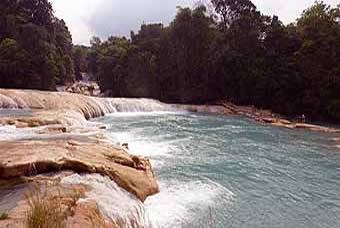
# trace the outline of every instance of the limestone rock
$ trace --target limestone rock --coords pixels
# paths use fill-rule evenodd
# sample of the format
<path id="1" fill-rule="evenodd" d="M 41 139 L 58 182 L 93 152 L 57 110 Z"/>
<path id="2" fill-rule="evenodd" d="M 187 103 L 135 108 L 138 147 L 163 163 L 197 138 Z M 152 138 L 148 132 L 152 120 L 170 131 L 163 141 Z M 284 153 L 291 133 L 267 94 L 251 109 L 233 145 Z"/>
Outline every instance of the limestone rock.
<path id="1" fill-rule="evenodd" d="M 29 199 L 39 199 L 39 202 L 45 202 L 45 205 L 50 205 L 55 204 L 64 216 L 65 227 L 70 228 L 78 227 L 81 228 L 89 227 L 110 228 L 117 228 L 117 226 L 105 220 L 104 216 L 99 211 L 96 202 L 88 200 L 89 201 L 81 201 L 82 198 L 86 198 L 86 193 L 89 189 L 89 186 L 79 185 L 66 186 L 59 183 L 61 177 L 70 175 L 73 173 L 59 173 L 50 177 L 48 176 L 37 176 L 32 178 L 31 182 L 27 182 L 8 189 L 0 189 L 0 193 L 4 194 L 5 196 L 0 195 L 0 211 L 8 211 L 9 218 L 5 220 L 0 220 L 0 227 L 19 228 L 25 227 L 26 217 L 32 209 L 29 203 Z M 10 200 L 5 198 L 8 193 L 10 194 L 11 198 Z"/>
<path id="2" fill-rule="evenodd" d="M 30 176 L 53 171 L 70 170 L 80 173 L 97 173 L 108 176 L 120 186 L 136 196 L 143 201 L 150 195 L 157 193 L 159 189 L 157 183 L 154 178 L 149 160 L 144 158 L 129 155 L 124 149 L 103 143 L 97 144 L 90 141 L 84 137 L 83 141 L 75 139 L 70 141 L 57 138 L 21 140 L 11 141 L 0 141 L 0 179 L 8 179 L 26 176 Z"/>
<path id="3" fill-rule="evenodd" d="M 300 123 L 296 123 L 295 126 L 297 128 L 303 129 L 307 129 L 315 131 L 319 131 L 329 133 L 340 133 L 340 130 L 338 129 L 326 127 L 324 127 L 316 125 Z"/>
<path id="4" fill-rule="evenodd" d="M 89 96 L 97 96 L 100 94 L 100 90 L 99 85 L 95 82 L 81 82 L 83 81 L 75 83 L 74 84 L 64 89 L 66 90 L 63 90 L 70 93 L 74 93 L 81 94 Z"/>
<path id="5" fill-rule="evenodd" d="M 0 117 L 0 125 L 14 125 L 18 127 L 39 127 L 35 132 L 39 134 L 48 134 L 52 137 L 34 138 L 27 140 L 0 141 L 0 179 L 9 179 L 24 176 L 30 176 L 52 171 L 69 170 L 81 173 L 97 173 L 108 176 L 120 186 L 144 201 L 148 195 L 156 194 L 159 190 L 148 159 L 129 155 L 125 148 L 105 143 L 104 137 L 95 132 L 95 136 L 87 135 L 92 130 L 85 119 L 102 116 L 107 112 L 108 100 L 101 98 L 88 97 L 81 95 L 62 92 L 47 92 L 28 90 L 10 90 L 0 89 L 0 108 L 10 107 L 14 108 L 27 107 L 33 111 L 28 115 Z M 80 135 L 76 137 L 67 134 L 73 133 L 75 128 Z M 53 137 L 53 134 L 65 134 L 65 137 Z M 117 100 L 123 104 L 125 100 Z M 87 133 L 85 136 L 80 134 Z"/>

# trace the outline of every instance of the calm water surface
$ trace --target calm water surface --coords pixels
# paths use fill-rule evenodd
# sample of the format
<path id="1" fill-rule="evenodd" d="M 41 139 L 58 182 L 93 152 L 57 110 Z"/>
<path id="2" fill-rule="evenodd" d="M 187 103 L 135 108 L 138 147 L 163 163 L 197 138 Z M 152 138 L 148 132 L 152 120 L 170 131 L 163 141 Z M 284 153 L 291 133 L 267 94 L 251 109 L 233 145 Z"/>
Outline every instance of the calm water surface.
<path id="1" fill-rule="evenodd" d="M 147 199 L 145 207 L 155 227 L 210 227 L 261 228 L 340 228 L 340 149 L 336 148 L 330 140 L 334 135 L 301 130 L 292 130 L 264 125 L 239 117 L 229 117 L 214 115 L 183 113 L 120 113 L 108 116 L 98 120 L 111 126 L 109 131 L 114 141 L 128 142 L 132 153 L 149 157 L 153 165 L 155 174 L 160 186 L 160 193 Z"/>

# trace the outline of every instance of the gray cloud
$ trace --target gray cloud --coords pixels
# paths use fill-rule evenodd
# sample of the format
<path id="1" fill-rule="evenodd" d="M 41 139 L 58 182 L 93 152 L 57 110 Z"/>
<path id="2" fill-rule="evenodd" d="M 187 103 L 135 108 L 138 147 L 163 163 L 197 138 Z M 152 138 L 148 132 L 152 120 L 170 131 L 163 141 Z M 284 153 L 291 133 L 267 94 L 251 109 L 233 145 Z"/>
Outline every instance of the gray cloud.
<path id="1" fill-rule="evenodd" d="M 315 1 L 316 0 L 253 0 L 254 3 L 262 13 L 269 15 L 275 15 L 279 16 L 280 20 L 284 22 L 286 24 L 293 22 L 298 18 L 305 9 L 313 5 Z M 325 3 L 328 4 L 335 6 L 339 4 L 339 0 L 324 0 Z"/>
<path id="2" fill-rule="evenodd" d="M 94 33 L 101 37 L 106 37 L 109 35 L 129 36 L 130 30 L 138 30 L 140 26 L 143 22 L 147 23 L 160 22 L 166 24 L 170 22 L 174 17 L 176 13 L 176 6 L 192 6 L 194 0 L 121 0 L 104 0 L 99 3 L 94 13 L 88 22 L 88 24 Z"/>
<path id="3" fill-rule="evenodd" d="M 191 6 L 198 0 L 103 0 L 98 3 L 93 14 L 88 21 L 88 25 L 93 33 L 103 38 L 104 38 L 110 35 L 128 36 L 131 30 L 137 31 L 143 22 L 147 23 L 160 22 L 167 25 L 174 17 L 176 13 L 176 6 Z M 253 1 L 263 13 L 270 15 L 278 15 L 283 22 L 286 23 L 294 22 L 297 17 L 301 14 L 302 10 L 308 7 L 314 3 L 314 0 L 253 0 Z M 326 0 L 325 2 L 329 4 L 336 5 L 338 0 Z"/>
<path id="4" fill-rule="evenodd" d="M 147 23 L 160 22 L 167 25 L 174 17 L 176 13 L 176 6 L 191 6 L 198 0 L 71 0 L 51 0 L 58 17 L 65 19 L 73 35 L 74 42 L 80 44 L 89 44 L 90 37 L 94 35 L 104 38 L 110 35 L 128 36 L 131 30 L 137 31 L 143 22 Z M 315 0 L 252 0 L 261 12 L 268 15 L 278 15 L 281 20 L 286 24 L 294 21 L 301 15 L 302 11 L 313 4 Z M 334 5 L 339 4 L 339 0 L 324 0 L 325 3 Z"/>

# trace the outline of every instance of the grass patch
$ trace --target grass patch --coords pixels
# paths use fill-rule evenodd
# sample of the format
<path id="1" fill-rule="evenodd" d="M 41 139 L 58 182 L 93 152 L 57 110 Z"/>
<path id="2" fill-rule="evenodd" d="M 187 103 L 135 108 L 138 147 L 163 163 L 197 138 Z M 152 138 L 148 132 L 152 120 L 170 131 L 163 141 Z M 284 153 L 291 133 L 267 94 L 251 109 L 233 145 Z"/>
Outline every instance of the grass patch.
<path id="1" fill-rule="evenodd" d="M 9 219 L 9 216 L 7 212 L 3 212 L 1 213 L 0 214 L 0 220 L 4 220 Z"/>
<path id="2" fill-rule="evenodd" d="M 31 210 L 27 214 L 25 224 L 26 228 L 66 228 L 66 216 L 64 212 L 63 207 L 60 200 L 44 200 L 39 192 L 35 194 L 31 194 L 27 196 L 27 200 Z"/>
<path id="3" fill-rule="evenodd" d="M 81 188 L 65 188 L 59 189 L 57 185 L 55 189 L 51 190 L 51 186 L 49 186 L 49 190 L 45 189 L 42 194 L 39 188 L 29 193 L 26 197 L 30 210 L 27 212 L 25 222 L 25 228 L 66 228 L 66 225 L 68 218 L 74 217 L 79 209 L 77 204 L 80 199 L 85 197 L 85 190 Z M 102 216 L 97 206 L 93 208 L 89 207 L 88 210 L 80 210 L 81 213 L 87 217 L 91 228 L 119 228 L 115 224 L 111 224 L 111 222 L 106 220 Z"/>
<path id="4" fill-rule="evenodd" d="M 70 207 L 72 207 L 76 206 L 77 203 L 79 199 L 84 198 L 85 198 L 85 191 L 81 189 L 74 189 L 72 194 L 71 197 L 71 203 Z"/>
<path id="5" fill-rule="evenodd" d="M 88 211 L 88 215 L 87 216 L 89 220 L 91 223 L 91 228 L 119 228 L 119 226 L 111 220 L 109 224 L 107 221 L 106 222 L 99 210 L 98 205 L 95 205 L 97 206 L 93 209 Z"/>
<path id="6" fill-rule="evenodd" d="M 14 179 L 4 180 L 0 180 L 0 188 L 5 188 L 13 186 L 27 182 L 28 181 L 23 178 L 12 178 Z M 1 167 L 1 163 L 0 165 Z"/>

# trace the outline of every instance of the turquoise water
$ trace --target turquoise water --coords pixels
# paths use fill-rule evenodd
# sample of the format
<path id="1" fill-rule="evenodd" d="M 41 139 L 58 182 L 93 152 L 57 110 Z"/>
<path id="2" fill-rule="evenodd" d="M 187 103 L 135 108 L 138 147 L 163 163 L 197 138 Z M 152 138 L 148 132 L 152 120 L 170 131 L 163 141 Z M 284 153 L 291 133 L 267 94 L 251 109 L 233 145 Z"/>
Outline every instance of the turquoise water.
<path id="1" fill-rule="evenodd" d="M 337 135 L 332 135 L 302 130 L 292 130 L 262 125 L 244 118 L 213 115 L 185 113 L 121 113 L 108 116 L 98 120 L 111 126 L 109 130 L 113 139 L 123 142 L 128 142 L 132 153 L 145 156 L 151 159 L 156 177 L 160 185 L 160 193 L 147 199 L 145 207 L 155 227 L 184 227 L 287 228 L 340 228 L 340 150 L 329 140 Z"/>

